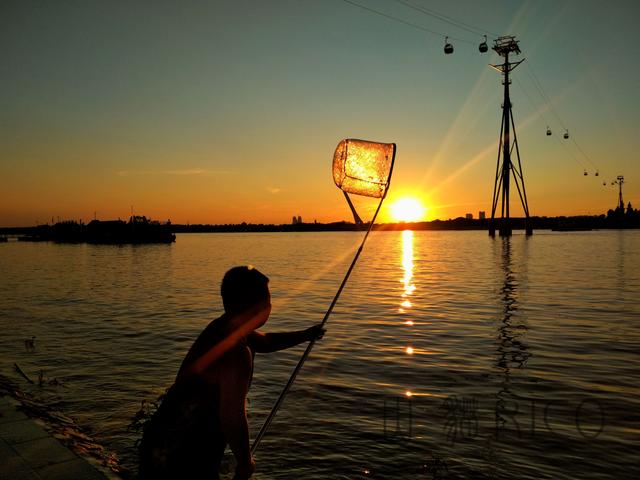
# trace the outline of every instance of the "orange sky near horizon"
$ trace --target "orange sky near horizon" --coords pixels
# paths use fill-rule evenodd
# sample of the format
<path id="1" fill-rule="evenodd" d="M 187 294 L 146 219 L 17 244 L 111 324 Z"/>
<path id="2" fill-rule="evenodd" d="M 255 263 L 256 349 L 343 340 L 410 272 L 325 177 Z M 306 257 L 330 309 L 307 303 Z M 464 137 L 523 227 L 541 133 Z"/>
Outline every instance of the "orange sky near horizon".
<path id="1" fill-rule="evenodd" d="M 352 221 L 351 212 L 331 177 L 331 161 L 337 142 L 347 137 L 398 144 L 394 179 L 378 221 L 393 221 L 389 206 L 402 197 L 413 197 L 425 204 L 425 220 L 444 219 L 490 211 L 500 126 L 502 91 L 500 75 L 487 65 L 500 61 L 494 52 L 482 55 L 477 52 L 477 38 L 467 32 L 454 32 L 456 52 L 445 57 L 441 38 L 340 2 L 209 2 L 128 8 L 90 1 L 64 7 L 8 1 L 1 11 L 0 46 L 2 87 L 0 94 L 0 227 L 25 226 L 65 219 L 79 220 L 129 218 L 130 212 L 173 223 L 290 223 L 294 214 L 309 222 Z M 570 2 L 545 3 L 493 0 L 489 7 L 468 0 L 453 4 L 434 0 L 432 9 L 492 31 L 517 34 L 527 61 L 513 72 L 512 101 L 531 215 L 537 216 L 598 215 L 617 205 L 617 188 L 609 183 L 619 174 L 625 175 L 625 200 L 640 208 L 640 164 L 635 160 L 640 149 L 640 98 L 635 92 L 640 71 L 640 55 L 634 55 L 638 4 L 624 1 L 605 10 L 595 1 L 575 10 Z M 429 17 L 417 17 L 397 3 L 373 0 L 366 5 L 439 32 L 452 28 Z M 360 212 L 364 221 L 372 216 L 376 201 L 363 200 Z M 512 217 L 522 214 L 516 192 L 511 197 Z M 614 38 L 629 50 L 612 49 L 601 38 Z M 570 141 L 561 139 L 565 122 L 571 133 Z M 549 99 L 541 98 L 535 79 L 542 84 Z M 555 135 L 544 135 L 548 124 Z M 615 68 L 625 64 L 624 76 Z"/>

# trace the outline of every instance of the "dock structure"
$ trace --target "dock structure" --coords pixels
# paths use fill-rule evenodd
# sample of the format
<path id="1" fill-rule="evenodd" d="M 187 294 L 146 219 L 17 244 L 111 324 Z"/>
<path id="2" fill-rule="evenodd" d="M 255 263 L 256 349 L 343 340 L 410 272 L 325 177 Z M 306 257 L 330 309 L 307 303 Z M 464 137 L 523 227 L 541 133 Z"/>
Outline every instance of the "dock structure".
<path id="1" fill-rule="evenodd" d="M 28 417 L 17 408 L 20 403 L 7 396 L 0 396 L 0 479 L 23 480 L 119 480 L 118 476 L 93 465 L 67 448 L 43 428 L 42 424 L 35 420 Z"/>

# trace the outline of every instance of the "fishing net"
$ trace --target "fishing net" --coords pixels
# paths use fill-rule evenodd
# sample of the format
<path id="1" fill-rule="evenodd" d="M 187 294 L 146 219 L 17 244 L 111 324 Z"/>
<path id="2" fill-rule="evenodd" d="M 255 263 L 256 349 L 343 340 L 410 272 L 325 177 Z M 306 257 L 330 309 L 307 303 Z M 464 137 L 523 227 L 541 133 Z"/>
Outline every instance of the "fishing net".
<path id="1" fill-rule="evenodd" d="M 396 147 L 394 143 L 388 144 L 352 139 L 344 139 L 337 145 L 333 161 L 333 177 L 336 184 L 342 191 L 354 216 L 355 223 L 359 226 L 363 224 L 349 197 L 349 193 L 371 197 L 380 198 L 376 211 L 368 224 L 367 230 L 352 262 L 346 273 L 344 278 L 320 325 L 323 328 L 337 302 L 372 230 L 376 219 L 384 200 L 389 186 L 395 158 Z M 317 339 L 312 339 L 308 345 L 255 439 L 250 451 L 255 452 L 261 440 L 276 414 L 312 349 Z"/>
<path id="2" fill-rule="evenodd" d="M 395 144 L 380 143 L 354 139 L 345 139 L 339 143 L 334 154 L 333 167 L 333 176 L 335 184 L 345 192 L 360 195 L 379 198 L 384 197 L 388 187 L 395 154 Z"/>

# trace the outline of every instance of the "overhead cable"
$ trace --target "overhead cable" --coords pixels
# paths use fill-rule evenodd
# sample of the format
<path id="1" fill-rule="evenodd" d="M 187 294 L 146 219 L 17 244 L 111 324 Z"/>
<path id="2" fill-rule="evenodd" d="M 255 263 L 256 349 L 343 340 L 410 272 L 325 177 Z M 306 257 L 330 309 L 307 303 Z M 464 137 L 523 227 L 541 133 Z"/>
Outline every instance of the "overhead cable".
<path id="1" fill-rule="evenodd" d="M 378 15 L 386 18 L 403 24 L 422 31 L 444 38 L 448 37 L 457 41 L 470 44 L 475 44 L 474 42 L 467 40 L 451 36 L 446 35 L 442 33 L 430 29 L 418 24 L 416 24 L 400 18 L 372 8 L 368 6 L 363 5 L 352 0 L 341 0 L 344 2 L 354 6 Z"/>
<path id="2" fill-rule="evenodd" d="M 466 23 L 453 18 L 429 8 L 414 4 L 405 0 L 392 0 L 415 10 L 449 24 L 466 31 L 476 35 L 481 35 L 486 34 L 493 37 L 499 37 L 500 35 Z"/>

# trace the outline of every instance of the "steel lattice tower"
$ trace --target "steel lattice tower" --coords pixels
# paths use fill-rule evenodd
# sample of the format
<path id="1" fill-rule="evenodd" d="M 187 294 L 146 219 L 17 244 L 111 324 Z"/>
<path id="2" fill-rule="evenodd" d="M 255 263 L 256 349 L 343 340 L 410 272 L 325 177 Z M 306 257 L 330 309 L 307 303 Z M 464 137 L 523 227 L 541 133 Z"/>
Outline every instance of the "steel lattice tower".
<path id="1" fill-rule="evenodd" d="M 620 175 L 618 175 L 616 181 L 612 182 L 612 185 L 617 184 L 619 187 L 618 208 L 624 211 L 625 206 L 624 205 L 622 190 L 622 187 L 624 183 L 624 176 Z"/>
<path id="2" fill-rule="evenodd" d="M 532 228 L 530 224 L 529 211 L 513 115 L 509 89 L 510 84 L 509 73 L 517 67 L 524 59 L 517 62 L 509 62 L 509 53 L 519 55 L 521 51 L 514 36 L 504 36 L 497 38 L 494 42 L 493 50 L 504 58 L 504 63 L 499 65 L 490 65 L 495 69 L 503 74 L 504 96 L 502 120 L 492 204 L 491 218 L 489 224 L 489 234 L 495 237 L 496 224 L 498 224 L 499 235 L 503 237 L 511 236 L 512 232 L 510 221 L 509 199 L 511 172 L 522 204 L 525 216 L 525 230 L 527 235 L 532 235 Z M 501 216 L 499 220 L 495 220 L 496 210 L 501 199 Z M 517 160 L 517 165 L 511 160 L 514 149 Z"/>

